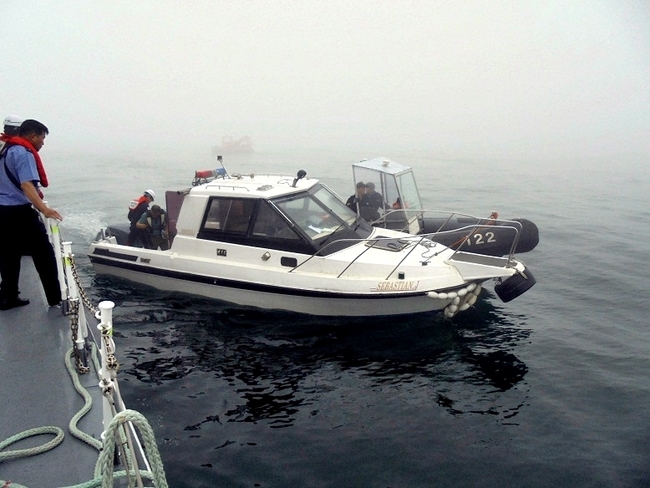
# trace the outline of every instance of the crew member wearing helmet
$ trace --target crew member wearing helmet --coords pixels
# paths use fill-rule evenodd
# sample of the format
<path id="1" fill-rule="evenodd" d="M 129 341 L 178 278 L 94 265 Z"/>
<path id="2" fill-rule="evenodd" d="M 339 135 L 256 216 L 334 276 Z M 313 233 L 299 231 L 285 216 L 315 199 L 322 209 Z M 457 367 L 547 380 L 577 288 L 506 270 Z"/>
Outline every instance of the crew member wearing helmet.
<path id="1" fill-rule="evenodd" d="M 11 137 L 18 136 L 20 127 L 22 123 L 22 119 L 15 115 L 8 115 L 4 120 L 4 129 L 2 134 L 0 134 L 0 152 L 5 144 Z"/>
<path id="2" fill-rule="evenodd" d="M 138 198 L 131 201 L 129 205 L 128 218 L 130 222 L 130 231 L 128 239 L 128 245 L 132 246 L 136 244 L 139 236 L 139 230 L 136 225 L 140 218 L 149 208 L 149 203 L 153 202 L 155 198 L 155 191 L 148 189 L 144 191 L 143 195 Z M 140 245 L 144 245 L 142 239 L 140 239 Z"/>

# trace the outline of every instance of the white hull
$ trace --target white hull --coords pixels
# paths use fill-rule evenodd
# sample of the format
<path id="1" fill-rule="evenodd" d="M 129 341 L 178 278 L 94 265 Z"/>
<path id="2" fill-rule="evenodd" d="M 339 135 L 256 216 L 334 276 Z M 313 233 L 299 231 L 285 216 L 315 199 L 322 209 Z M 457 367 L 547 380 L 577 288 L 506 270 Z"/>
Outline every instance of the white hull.
<path id="1" fill-rule="evenodd" d="M 172 278 L 96 264 L 95 269 L 98 274 L 109 275 L 166 291 L 176 291 L 231 303 L 242 306 L 266 309 L 276 309 L 321 316 L 378 316 L 440 311 L 446 307 L 451 301 L 429 298 L 425 292 L 414 296 L 405 296 L 394 298 L 380 298 L 376 296 L 365 298 L 355 295 L 348 298 L 329 296 L 302 296 L 298 294 L 289 294 L 287 289 L 278 289 L 277 293 L 201 283 L 195 281 Z"/>
<path id="2" fill-rule="evenodd" d="M 106 239 L 92 244 L 90 256 L 97 273 L 116 277 L 167 291 L 176 291 L 236 304 L 241 306 L 283 310 L 321 316 L 384 316 L 441 311 L 453 304 L 455 293 L 467 294 L 461 290 L 497 276 L 508 277 L 515 273 L 515 269 L 503 266 L 503 258 L 488 258 L 485 264 L 458 262 L 452 266 L 443 258 L 454 254 L 449 250 L 443 251 L 442 257 L 426 266 L 421 266 L 417 256 L 409 256 L 415 260 L 415 266 L 402 266 L 408 270 L 407 279 L 387 278 L 396 263 L 404 258 L 403 254 L 382 250 L 367 250 L 363 244 L 339 252 L 326 258 L 298 256 L 301 265 L 294 269 L 281 266 L 280 262 L 286 253 L 271 251 L 271 258 L 263 260 L 259 257 L 266 251 L 221 243 L 220 247 L 226 249 L 228 258 L 197 258 L 196 254 L 202 254 L 195 240 L 193 244 L 194 257 L 170 251 L 155 251 L 118 245 Z M 356 256 L 363 253 L 352 266 L 350 255 Z M 214 244 L 206 243 L 211 249 L 207 254 L 214 255 Z M 450 296 L 438 296 L 439 292 L 451 292 Z M 176 248 L 183 248 L 181 238 Z M 463 278 L 459 269 L 471 279 Z"/>

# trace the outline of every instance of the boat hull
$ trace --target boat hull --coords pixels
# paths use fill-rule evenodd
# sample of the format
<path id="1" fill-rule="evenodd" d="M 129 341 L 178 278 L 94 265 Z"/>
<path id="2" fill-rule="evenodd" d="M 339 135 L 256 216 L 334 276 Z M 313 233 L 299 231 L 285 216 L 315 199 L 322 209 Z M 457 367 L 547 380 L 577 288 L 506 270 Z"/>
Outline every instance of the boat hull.
<path id="1" fill-rule="evenodd" d="M 136 263 L 118 263 L 91 254 L 90 258 L 97 274 L 113 276 L 161 290 L 175 292 L 181 292 L 247 307 L 282 310 L 318 316 L 387 316 L 442 311 L 452 300 L 432 298 L 425 292 L 406 292 L 390 294 L 333 293 L 324 291 L 297 289 L 286 286 L 272 286 L 255 283 L 225 279 L 214 276 L 202 275 L 141 266 Z"/>
<path id="2" fill-rule="evenodd" d="M 425 234 L 429 239 L 454 249 L 461 249 L 466 252 L 470 252 L 494 256 L 503 256 L 512 253 L 524 253 L 533 250 L 539 242 L 539 229 L 532 221 L 525 219 L 513 219 L 512 223 L 517 227 L 502 224 L 496 225 L 489 224 L 487 220 L 460 218 L 451 220 L 441 219 L 423 218 L 421 225 L 422 229 L 421 234 Z M 516 236 L 517 240 L 513 249 L 513 241 Z M 515 228 L 519 231 L 517 235 Z"/>

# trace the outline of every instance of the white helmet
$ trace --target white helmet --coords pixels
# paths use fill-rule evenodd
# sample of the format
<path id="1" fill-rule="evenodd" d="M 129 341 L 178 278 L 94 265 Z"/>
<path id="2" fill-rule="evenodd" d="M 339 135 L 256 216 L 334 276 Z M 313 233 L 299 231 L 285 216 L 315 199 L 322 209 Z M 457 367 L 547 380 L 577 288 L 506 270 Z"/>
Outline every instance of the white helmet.
<path id="1" fill-rule="evenodd" d="M 145 196 L 146 195 L 149 195 L 153 201 L 155 200 L 155 196 L 156 196 L 154 191 L 150 189 L 148 189 L 144 191 Z"/>
<path id="2" fill-rule="evenodd" d="M 4 120 L 4 126 L 16 127 L 20 127 L 23 121 L 21 118 L 16 115 L 11 114 L 13 115 L 8 115 Z"/>

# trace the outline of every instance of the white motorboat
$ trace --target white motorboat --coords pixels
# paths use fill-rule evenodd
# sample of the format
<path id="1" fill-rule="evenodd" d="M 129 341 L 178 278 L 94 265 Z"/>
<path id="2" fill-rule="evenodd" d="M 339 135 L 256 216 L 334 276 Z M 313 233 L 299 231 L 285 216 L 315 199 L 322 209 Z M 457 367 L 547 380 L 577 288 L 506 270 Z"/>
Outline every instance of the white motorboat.
<path id="1" fill-rule="evenodd" d="M 432 239 L 431 235 L 408 231 L 423 215 L 413 207 L 401 209 L 405 231 L 394 229 L 387 225 L 372 225 L 348 208 L 339 196 L 316 179 L 310 178 L 302 170 L 296 175 L 229 174 L 223 166 L 216 170 L 196 171 L 191 188 L 166 193 L 171 248 L 166 251 L 127 246 L 127 226 L 109 226 L 90 246 L 89 257 L 97 273 L 111 275 L 164 290 L 184 292 L 240 305 L 326 316 L 379 316 L 441 311 L 448 317 L 472 306 L 486 281 L 497 280 L 496 290 L 503 301 L 509 301 L 527 291 L 536 282 L 531 273 L 511 252 L 505 256 L 487 255 L 449 247 Z M 516 244 L 520 231 L 516 226 L 508 225 Z M 399 193 L 402 202 L 415 204 L 406 193 Z M 382 163 L 378 167 L 386 169 L 392 162 Z"/>

